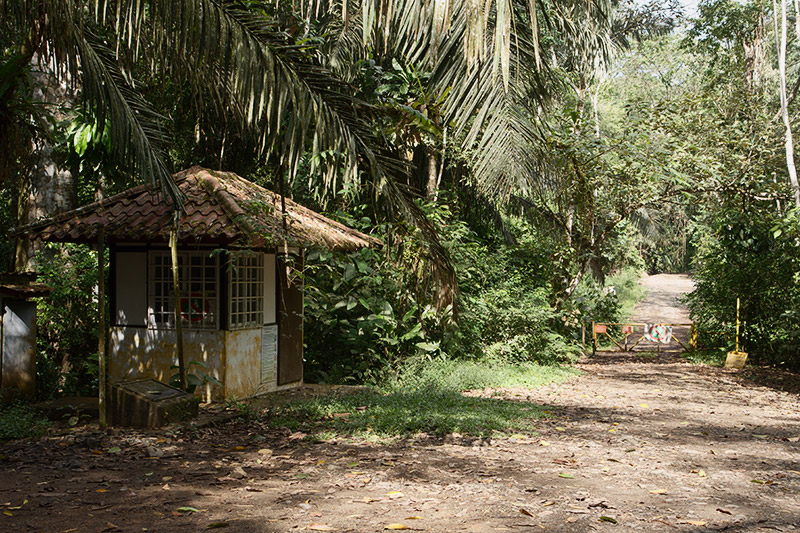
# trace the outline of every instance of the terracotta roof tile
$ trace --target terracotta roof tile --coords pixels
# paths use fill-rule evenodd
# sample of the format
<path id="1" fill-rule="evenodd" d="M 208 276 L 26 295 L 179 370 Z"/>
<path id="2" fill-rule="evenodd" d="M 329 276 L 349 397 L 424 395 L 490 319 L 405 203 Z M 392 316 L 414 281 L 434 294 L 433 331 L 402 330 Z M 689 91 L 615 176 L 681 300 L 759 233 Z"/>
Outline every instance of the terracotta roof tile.
<path id="1" fill-rule="evenodd" d="M 284 245 L 304 247 L 319 246 L 334 249 L 351 250 L 381 244 L 378 240 L 325 217 L 290 200 L 285 199 L 287 228 L 283 230 L 280 196 L 232 173 L 212 171 L 197 166 L 175 174 L 176 183 L 185 195 L 185 210 L 180 220 L 179 242 L 189 243 L 271 248 Z M 56 242 L 96 243 L 98 238 L 98 228 L 105 227 L 105 242 L 114 243 L 167 243 L 172 225 L 172 208 L 160 190 L 145 186 L 138 186 L 106 199 L 12 231 L 12 235 L 24 235 Z"/>

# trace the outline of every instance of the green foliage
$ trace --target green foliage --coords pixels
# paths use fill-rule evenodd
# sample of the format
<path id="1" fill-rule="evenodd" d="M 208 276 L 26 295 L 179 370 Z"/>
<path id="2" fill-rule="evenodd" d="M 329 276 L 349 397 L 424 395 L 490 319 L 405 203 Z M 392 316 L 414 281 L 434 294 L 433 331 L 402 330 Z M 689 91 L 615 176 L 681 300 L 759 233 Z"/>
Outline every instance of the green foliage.
<path id="1" fill-rule="evenodd" d="M 186 364 L 186 392 L 191 394 L 195 392 L 198 387 L 202 387 L 210 383 L 219 386 L 223 385 L 217 379 L 207 373 L 208 365 L 201 361 L 192 360 Z M 170 369 L 176 371 L 169 378 L 168 384 L 173 387 L 180 388 L 180 374 L 178 365 L 171 365 Z"/>
<path id="2" fill-rule="evenodd" d="M 683 358 L 693 364 L 701 364 L 720 367 L 724 364 L 727 356 L 727 350 L 723 349 L 703 349 L 684 352 L 682 355 Z"/>
<path id="3" fill-rule="evenodd" d="M 438 355 L 459 359 L 520 363 L 530 362 L 559 363 L 574 361 L 578 355 L 577 339 L 578 321 L 551 307 L 547 256 L 537 242 L 533 228 L 522 223 L 524 240 L 519 246 L 513 246 L 480 237 L 463 221 L 458 219 L 445 205 L 425 206 L 431 220 L 435 221 L 456 270 L 461 294 L 457 316 L 448 311 L 436 312 L 427 293 L 418 290 L 424 257 L 416 245 L 417 234 L 401 233 L 402 227 L 385 225 L 378 228 L 385 243 L 402 240 L 402 246 L 381 251 L 365 250 L 345 255 L 317 251 L 308 254 L 309 273 L 306 288 L 306 374 L 309 380 L 334 382 L 381 383 L 395 372 L 404 360 L 422 355 L 430 359 Z M 369 224 L 368 220 L 351 220 L 350 225 Z"/>
<path id="4" fill-rule="evenodd" d="M 442 359 L 433 362 L 421 359 L 406 365 L 397 382 L 384 388 L 350 395 L 332 395 L 273 408 L 270 424 L 311 433 L 325 432 L 325 438 L 341 435 L 383 439 L 399 437 L 411 437 L 420 433 L 443 435 L 456 432 L 466 436 L 490 436 L 516 433 L 535 434 L 535 420 L 550 416 L 542 407 L 529 403 L 465 396 L 460 392 L 471 388 L 525 386 L 534 386 L 564 381 L 575 374 L 574 370 L 530 364 L 517 366 L 498 364 L 450 361 Z"/>
<path id="5" fill-rule="evenodd" d="M 800 219 L 797 209 L 782 217 L 768 210 L 751 207 L 743 212 L 731 206 L 711 214 L 707 228 L 701 233 L 695 271 L 696 289 L 689 297 L 692 316 L 701 330 L 725 333 L 729 341 L 729 349 L 733 349 L 737 296 L 741 301 L 741 350 L 749 353 L 751 362 L 777 364 L 800 369 L 800 276 Z"/>
<path id="6" fill-rule="evenodd" d="M 97 328 L 97 254 L 86 247 L 78 245 L 46 245 L 43 251 L 37 258 L 39 279 L 53 289 L 50 295 L 38 300 L 37 371 L 37 396 L 46 400 L 54 395 L 97 395 L 97 349 L 98 345 Z"/>
<path id="7" fill-rule="evenodd" d="M 7 406 L 0 405 L 0 442 L 26 438 L 39 438 L 43 436 L 49 426 L 49 421 L 38 412 L 29 406 L 24 404 L 12 404 Z"/>

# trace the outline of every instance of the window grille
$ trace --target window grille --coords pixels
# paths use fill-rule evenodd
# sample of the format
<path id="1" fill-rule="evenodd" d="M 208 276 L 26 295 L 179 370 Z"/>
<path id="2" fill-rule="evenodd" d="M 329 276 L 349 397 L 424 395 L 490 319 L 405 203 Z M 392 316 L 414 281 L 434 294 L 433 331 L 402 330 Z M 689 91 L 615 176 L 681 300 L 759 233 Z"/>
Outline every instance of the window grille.
<path id="1" fill-rule="evenodd" d="M 178 252 L 179 280 L 182 327 L 190 329 L 216 329 L 218 317 L 218 279 L 217 256 L 212 257 L 208 252 Z M 169 252 L 150 252 L 150 291 L 149 298 L 150 302 L 151 324 L 168 328 L 175 328 L 174 296 L 171 257 Z"/>
<path id="2" fill-rule="evenodd" d="M 262 326 L 264 318 L 264 254 L 258 253 L 237 252 L 232 255 L 231 262 L 230 289 L 230 328 L 234 329 L 252 326 Z"/>

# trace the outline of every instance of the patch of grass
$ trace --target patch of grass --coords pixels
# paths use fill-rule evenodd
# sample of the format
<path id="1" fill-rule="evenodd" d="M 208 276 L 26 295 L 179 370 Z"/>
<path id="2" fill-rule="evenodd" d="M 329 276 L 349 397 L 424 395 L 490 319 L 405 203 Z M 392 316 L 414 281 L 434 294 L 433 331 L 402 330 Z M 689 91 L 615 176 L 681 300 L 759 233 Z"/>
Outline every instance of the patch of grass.
<path id="1" fill-rule="evenodd" d="M 466 389 L 492 387 L 535 387 L 554 382 L 564 381 L 578 372 L 574 369 L 534 365 L 493 365 L 488 363 L 441 361 L 411 364 L 405 368 L 397 381 L 382 388 L 345 396 L 331 395 L 275 407 L 270 414 L 269 424 L 328 438 L 332 433 L 370 439 L 389 439 L 426 433 L 440 436 L 452 433 L 485 437 L 494 435 L 531 434 L 535 432 L 535 420 L 551 416 L 542 407 L 534 404 L 493 398 L 464 397 L 461 392 Z"/>
<path id="2" fill-rule="evenodd" d="M 479 361 L 457 361 L 445 359 L 439 359 L 431 361 L 422 359 L 409 362 L 401 371 L 400 376 L 396 383 L 390 384 L 387 388 L 401 391 L 426 388 L 431 386 L 448 390 L 459 391 L 482 388 L 519 387 L 536 388 L 546 384 L 563 382 L 580 373 L 575 367 L 554 365 L 540 365 L 536 363 L 511 364 L 489 360 Z"/>
<path id="3" fill-rule="evenodd" d="M 379 391 L 363 392 L 354 395 L 334 397 L 326 397 L 284 405 L 275 410 L 270 420 L 271 424 L 327 436 L 331 430 L 339 434 L 366 437 L 392 438 L 426 433 L 441 435 L 455 432 L 472 436 L 488 436 L 498 433 L 533 432 L 533 420 L 547 416 L 541 407 L 536 405 L 495 399 L 465 397 L 458 392 L 433 388 L 412 391 L 385 393 Z"/>
<path id="4" fill-rule="evenodd" d="M 38 438 L 44 435 L 50 423 L 43 415 L 25 404 L 13 404 L 9 406 L 0 407 L 0 442 L 26 438 Z"/>
<path id="5" fill-rule="evenodd" d="M 614 286 L 617 295 L 620 308 L 619 315 L 623 321 L 629 319 L 636 304 L 645 297 L 647 292 L 645 288 L 638 284 L 642 276 L 642 272 L 636 269 L 628 268 L 609 276 L 606 281 L 606 286 Z"/>
<path id="6" fill-rule="evenodd" d="M 684 352 L 682 356 L 684 359 L 693 364 L 702 364 L 720 367 L 724 365 L 727 355 L 726 349 L 710 349 L 708 350 L 697 350 Z"/>

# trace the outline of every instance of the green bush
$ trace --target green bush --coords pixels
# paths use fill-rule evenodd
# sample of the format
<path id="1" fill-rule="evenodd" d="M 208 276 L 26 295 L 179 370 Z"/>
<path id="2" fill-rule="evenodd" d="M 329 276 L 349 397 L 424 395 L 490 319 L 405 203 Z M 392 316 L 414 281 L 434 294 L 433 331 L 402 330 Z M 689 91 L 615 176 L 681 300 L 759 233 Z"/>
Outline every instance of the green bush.
<path id="1" fill-rule="evenodd" d="M 699 241 L 694 274 L 696 288 L 688 297 L 692 316 L 701 331 L 724 335 L 728 342 L 727 349 L 733 349 L 737 296 L 741 302 L 741 349 L 750 353 L 749 360 L 756 363 L 781 365 L 792 368 L 800 368 L 800 214 L 796 209 L 781 218 L 769 209 L 761 211 L 753 208 L 746 212 L 731 208 L 721 209 L 709 217 L 706 230 L 698 233 Z"/>
<path id="2" fill-rule="evenodd" d="M 37 268 L 40 274 L 39 280 L 53 288 L 51 294 L 38 300 L 37 369 L 37 396 L 43 400 L 58 395 L 71 395 L 88 396 L 97 394 L 97 366 L 98 328 L 97 293 L 97 254 L 85 246 L 77 245 L 49 245 L 37 256 Z"/>
<path id="3" fill-rule="evenodd" d="M 518 363 L 533 362 L 556 364 L 574 361 L 578 355 L 576 320 L 567 327 L 565 314 L 554 311 L 550 304 L 549 261 L 529 226 L 523 243 L 514 246 L 480 237 L 464 222 L 453 216 L 446 205 L 424 205 L 430 219 L 438 225 L 442 243 L 448 251 L 458 278 L 460 297 L 456 315 L 449 309 L 437 313 L 423 278 L 425 255 L 419 234 L 399 226 L 381 225 L 376 229 L 385 242 L 403 242 L 384 251 L 364 250 L 347 255 L 316 251 L 308 254 L 309 274 L 306 278 L 306 377 L 312 381 L 335 382 L 380 383 L 395 374 L 404 360 L 422 355 L 431 358 L 441 355 L 457 359 Z M 348 225 L 369 229 L 369 220 L 344 219 Z"/>
<path id="4" fill-rule="evenodd" d="M 49 425 L 49 421 L 39 413 L 26 404 L 13 404 L 8 406 L 0 406 L 0 442 L 10 440 L 22 439 L 31 437 L 38 438 L 44 435 Z"/>

